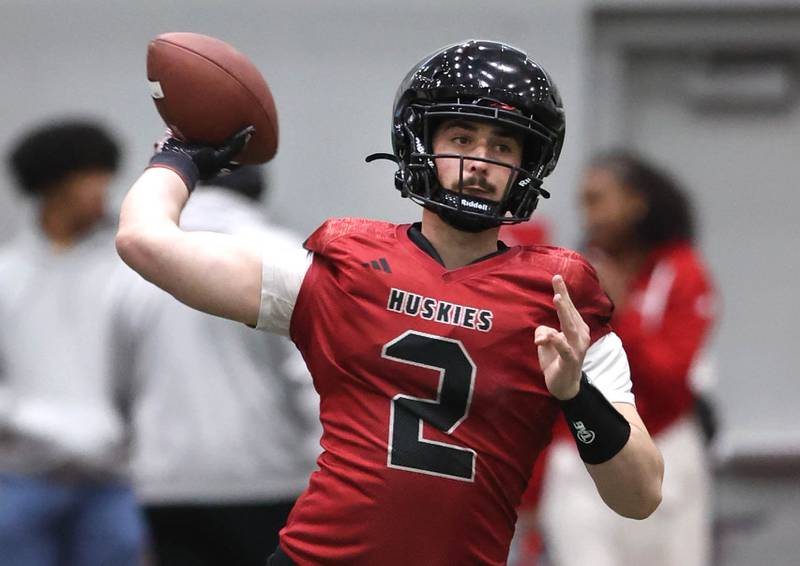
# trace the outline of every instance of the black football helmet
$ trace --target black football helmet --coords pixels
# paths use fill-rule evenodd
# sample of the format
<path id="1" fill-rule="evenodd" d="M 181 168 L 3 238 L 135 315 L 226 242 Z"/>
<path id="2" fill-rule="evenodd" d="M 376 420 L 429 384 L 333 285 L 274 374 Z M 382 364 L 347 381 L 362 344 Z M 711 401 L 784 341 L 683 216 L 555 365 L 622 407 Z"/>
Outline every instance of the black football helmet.
<path id="1" fill-rule="evenodd" d="M 561 100 L 555 85 L 545 70 L 521 51 L 503 43 L 481 40 L 468 40 L 439 50 L 415 65 L 400 84 L 394 103 L 392 138 L 394 159 L 398 164 L 395 183 L 403 196 L 434 210 L 446 221 L 458 229 L 477 232 L 499 225 L 527 221 L 536 207 L 539 196 L 550 197 L 541 186 L 543 179 L 555 169 L 562 146 L 565 132 L 565 118 Z M 491 159 L 469 158 L 507 167 L 513 170 L 501 201 L 497 202 L 469 195 L 443 188 L 439 183 L 434 159 L 447 158 L 459 159 L 463 177 L 464 157 L 456 154 L 433 154 L 432 137 L 437 124 L 452 117 L 489 121 L 523 135 L 523 160 L 519 167 Z"/>

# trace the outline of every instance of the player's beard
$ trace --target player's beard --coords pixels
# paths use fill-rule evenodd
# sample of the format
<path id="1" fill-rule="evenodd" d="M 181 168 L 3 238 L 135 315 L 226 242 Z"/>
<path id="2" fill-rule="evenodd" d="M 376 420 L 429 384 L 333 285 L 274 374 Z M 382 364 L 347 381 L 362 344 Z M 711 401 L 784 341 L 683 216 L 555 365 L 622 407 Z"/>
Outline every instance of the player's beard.
<path id="1" fill-rule="evenodd" d="M 487 196 L 500 194 L 499 189 L 483 177 L 472 176 L 463 179 L 461 185 L 457 181 L 452 188 L 446 189 L 440 186 L 435 197 L 437 201 L 450 206 L 458 206 L 459 199 L 463 210 L 463 199 L 488 207 L 487 212 L 491 212 L 496 218 L 484 216 L 479 216 L 448 208 L 435 207 L 435 211 L 445 223 L 458 230 L 473 233 L 481 232 L 502 225 L 497 209 L 500 205 L 499 201 L 481 196 L 464 193 L 462 187 L 476 186 L 487 192 Z"/>
<path id="2" fill-rule="evenodd" d="M 485 177 L 479 176 L 471 176 L 471 177 L 464 178 L 460 186 L 458 182 L 454 183 L 450 190 L 453 192 L 465 194 L 465 196 L 474 196 L 463 193 L 463 187 L 474 187 L 476 186 L 487 192 L 487 196 L 494 196 L 501 192 L 496 186 L 488 181 Z M 481 196 L 477 197 L 487 200 L 494 200 Z"/>

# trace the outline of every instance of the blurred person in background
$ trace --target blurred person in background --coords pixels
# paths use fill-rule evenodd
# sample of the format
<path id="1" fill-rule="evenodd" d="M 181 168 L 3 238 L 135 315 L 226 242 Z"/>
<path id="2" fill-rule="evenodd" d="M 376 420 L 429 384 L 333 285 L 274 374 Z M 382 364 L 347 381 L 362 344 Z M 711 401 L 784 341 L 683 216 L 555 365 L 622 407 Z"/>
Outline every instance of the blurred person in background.
<path id="1" fill-rule="evenodd" d="M 101 126 L 91 121 L 72 120 L 46 124 L 26 134 L 10 151 L 9 164 L 21 192 L 33 200 L 33 214 L 19 235 L 0 249 L 0 564 L 19 566 L 132 566 L 139 563 L 144 528 L 129 479 L 123 378 L 115 373 L 112 321 L 130 283 L 136 276 L 115 256 L 113 222 L 107 220 L 105 204 L 108 188 L 118 167 L 120 152 L 117 141 Z"/>
<path id="2" fill-rule="evenodd" d="M 195 311 L 142 279 L 141 295 L 125 318 L 129 326 L 127 338 L 133 358 L 136 387 L 134 469 L 137 491 L 144 504 L 158 566 L 262 566 L 278 543 L 278 532 L 284 525 L 297 496 L 306 488 L 319 449 L 318 397 L 299 353 L 285 337 L 255 332 L 241 324 Z M 265 187 L 263 168 L 248 165 L 199 187 L 180 217 L 181 228 L 190 231 L 201 230 L 254 237 L 271 249 L 300 246 L 299 238 L 268 223 L 261 200 Z"/>
<path id="3" fill-rule="evenodd" d="M 709 466 L 704 448 L 705 437 L 695 409 L 697 396 L 693 390 L 693 372 L 705 362 L 703 352 L 714 322 L 715 295 L 708 271 L 694 243 L 695 227 L 689 198 L 669 175 L 634 154 L 615 152 L 596 156 L 586 171 L 579 196 L 586 234 L 587 255 L 597 270 L 601 285 L 616 305 L 611 324 L 622 340 L 628 356 L 637 408 L 665 459 L 663 503 L 647 522 L 631 522 L 609 512 L 587 479 L 582 464 L 567 434 L 552 448 L 546 477 L 542 513 L 549 553 L 555 565 L 638 566 L 642 564 L 672 566 L 705 566 L 710 560 L 711 491 Z"/>

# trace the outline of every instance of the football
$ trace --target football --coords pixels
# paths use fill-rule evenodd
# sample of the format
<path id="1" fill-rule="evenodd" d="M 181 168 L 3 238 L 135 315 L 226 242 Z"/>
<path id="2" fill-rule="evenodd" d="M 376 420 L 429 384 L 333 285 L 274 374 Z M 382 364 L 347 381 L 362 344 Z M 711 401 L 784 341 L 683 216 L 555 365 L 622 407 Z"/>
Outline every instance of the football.
<path id="1" fill-rule="evenodd" d="M 147 51 L 147 74 L 153 99 L 160 116 L 177 137 L 191 142 L 217 146 L 246 126 L 255 125 L 255 133 L 243 151 L 234 159 L 238 162 L 248 164 L 265 163 L 274 157 L 278 146 L 278 124 L 277 113 L 270 88 L 254 64 L 244 55 L 223 41 L 201 34 L 185 32 L 161 34 L 149 43 Z"/>

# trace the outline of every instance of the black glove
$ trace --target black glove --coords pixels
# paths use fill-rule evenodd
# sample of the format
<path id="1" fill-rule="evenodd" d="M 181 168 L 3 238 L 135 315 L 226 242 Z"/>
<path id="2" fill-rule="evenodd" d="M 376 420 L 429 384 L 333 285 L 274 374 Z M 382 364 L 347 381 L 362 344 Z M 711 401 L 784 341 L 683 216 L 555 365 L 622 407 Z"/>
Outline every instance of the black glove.
<path id="1" fill-rule="evenodd" d="M 256 130 L 253 126 L 248 126 L 235 134 L 218 147 L 213 147 L 180 140 L 170 133 L 156 145 L 156 152 L 150 160 L 149 167 L 163 167 L 171 169 L 180 175 L 190 193 L 198 180 L 210 180 L 224 170 L 228 172 L 239 165 L 231 160 L 241 152 Z"/>

